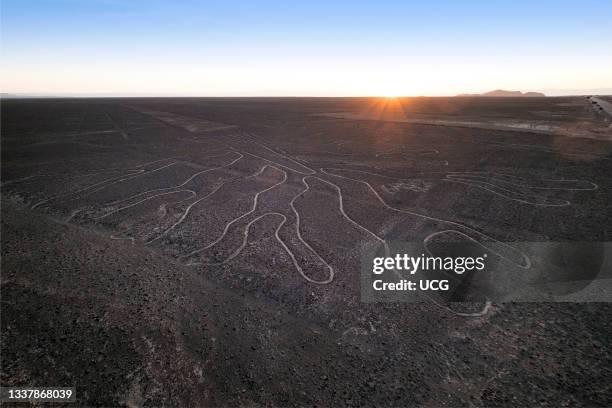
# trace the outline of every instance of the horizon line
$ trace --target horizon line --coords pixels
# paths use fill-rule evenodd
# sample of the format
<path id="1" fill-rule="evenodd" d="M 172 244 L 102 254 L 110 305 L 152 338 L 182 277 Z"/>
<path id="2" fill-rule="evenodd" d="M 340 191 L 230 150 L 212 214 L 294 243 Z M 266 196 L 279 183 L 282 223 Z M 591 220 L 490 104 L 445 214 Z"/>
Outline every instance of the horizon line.
<path id="1" fill-rule="evenodd" d="M 466 92 L 450 95 L 429 95 L 425 94 L 415 95 L 374 94 L 352 95 L 328 95 L 288 94 L 246 94 L 242 95 L 236 94 L 221 94 L 213 95 L 199 94 L 167 93 L 111 92 L 60 92 L 56 93 L 44 92 L 0 92 L 0 98 L 5 99 L 50 98 L 421 98 L 478 97 L 493 98 L 497 97 L 516 98 L 532 98 L 537 96 L 491 96 L 476 92 Z M 612 88 L 602 87 L 604 88 L 576 89 L 548 89 L 536 91 L 521 91 L 524 92 L 536 92 L 541 93 L 546 97 L 586 96 L 589 95 L 612 96 Z M 505 90 L 502 87 L 495 90 Z"/>

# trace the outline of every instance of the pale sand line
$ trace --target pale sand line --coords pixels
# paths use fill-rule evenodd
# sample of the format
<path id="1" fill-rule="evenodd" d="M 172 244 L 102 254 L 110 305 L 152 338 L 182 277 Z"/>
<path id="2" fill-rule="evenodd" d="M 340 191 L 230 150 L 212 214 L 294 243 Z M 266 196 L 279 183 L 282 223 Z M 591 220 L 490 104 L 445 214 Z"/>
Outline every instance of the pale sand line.
<path id="1" fill-rule="evenodd" d="M 276 165 L 277 166 L 303 175 L 307 175 L 316 174 L 316 172 L 310 173 L 305 173 L 300 171 L 273 161 L 264 157 L 251 153 L 245 151 L 244 154 L 255 157 L 259 159 L 263 160 Z M 301 165 L 304 167 L 306 166 Z"/>
<path id="2" fill-rule="evenodd" d="M 154 239 L 150 239 L 145 242 L 145 246 L 165 236 L 166 235 L 177 226 L 183 222 L 193 207 L 194 206 L 205 199 L 208 198 L 218 191 L 221 187 L 230 182 L 232 182 L 241 178 L 237 177 L 226 181 L 222 183 L 214 189 L 210 193 L 190 204 L 182 215 L 177 222 L 175 222 L 172 226 L 167 229 L 160 235 Z M 247 178 L 255 176 L 253 174 Z M 240 160 L 239 157 L 236 161 Z M 241 158 L 243 157 L 241 154 Z"/>
<path id="3" fill-rule="evenodd" d="M 588 188 L 566 187 L 542 187 L 524 184 L 520 184 L 514 183 L 500 179 L 500 178 L 491 177 L 489 178 L 502 183 L 512 185 L 523 188 L 542 190 L 553 190 L 576 191 L 591 191 L 596 190 L 599 188 L 598 184 L 587 180 L 573 179 L 555 179 L 541 178 L 540 180 L 545 182 L 562 183 L 586 183 L 592 186 Z M 448 172 L 446 177 L 477 178 L 488 179 L 481 175 L 491 175 L 513 179 L 517 181 L 524 181 L 523 178 L 513 175 L 503 174 L 495 172 Z"/>
<path id="4" fill-rule="evenodd" d="M 559 200 L 555 201 L 551 200 L 548 202 L 541 203 L 518 198 L 507 195 L 494 189 L 511 193 L 513 193 L 518 196 L 527 196 L 527 194 L 506 189 L 487 182 L 479 181 L 474 181 L 469 179 L 455 178 L 441 180 L 444 181 L 465 185 L 471 187 L 476 187 L 507 199 L 509 200 L 518 202 L 535 206 L 548 207 L 559 207 L 571 205 L 571 202 L 567 200 Z M 531 195 L 535 198 L 541 198 L 545 200 L 549 200 L 546 196 Z"/>
<path id="5" fill-rule="evenodd" d="M 575 150 L 565 151 L 561 148 L 557 149 L 544 146 L 537 145 L 521 144 L 507 143 L 497 142 L 488 142 L 486 144 L 504 147 L 508 149 L 530 150 L 538 150 L 544 152 L 565 156 L 569 156 L 582 157 L 587 156 L 596 158 L 598 160 L 612 160 L 612 158 L 605 157 L 600 153 L 588 152 L 584 152 Z"/>
<path id="6" fill-rule="evenodd" d="M 128 134 L 124 131 L 112 117 L 109 113 L 105 111 L 105 114 L 116 130 L 126 141 L 130 140 L 130 138 Z"/>
<path id="7" fill-rule="evenodd" d="M 132 237 L 118 237 L 114 235 L 110 235 L 110 237 L 108 238 L 115 240 L 130 240 L 132 244 L 135 244 L 135 239 Z"/>
<path id="8" fill-rule="evenodd" d="M 224 156 L 233 153 L 237 153 L 240 157 L 226 164 L 217 167 L 211 168 L 197 172 L 192 175 L 185 180 L 181 183 L 174 186 L 163 188 L 153 189 L 142 192 L 123 199 L 114 201 L 105 205 L 114 205 L 122 203 L 150 193 L 165 191 L 176 189 L 184 186 L 191 181 L 200 175 L 209 172 L 223 168 L 231 166 L 244 157 L 241 153 L 237 152 L 228 152 L 220 155 L 210 156 L 204 158 L 219 157 Z"/>
<path id="9" fill-rule="evenodd" d="M 418 213 L 413 211 L 396 208 L 388 204 L 368 182 L 361 180 L 339 175 L 329 172 L 322 167 L 321 172 L 328 175 L 349 180 L 366 185 L 379 201 L 387 208 L 393 211 L 408 214 L 417 217 L 445 224 L 447 224 L 460 229 L 458 232 L 461 233 L 461 229 L 467 231 L 487 240 L 495 242 L 505 247 L 512 252 L 517 253 L 523 260 L 525 264 L 520 264 L 492 250 L 481 243 L 480 244 L 503 259 L 523 269 L 529 269 L 532 263 L 525 253 L 509 245 L 495 239 L 477 230 L 457 222 L 447 220 L 426 215 Z M 342 169 L 335 169 L 331 168 L 330 170 L 338 170 L 342 171 Z"/>
<path id="10" fill-rule="evenodd" d="M 450 172 L 445 175 L 445 178 L 435 179 L 440 181 L 455 182 L 459 184 L 463 184 L 474 187 L 481 188 L 511 200 L 517 201 L 533 205 L 548 206 L 565 206 L 572 203 L 562 199 L 560 203 L 552 204 L 547 204 L 537 203 L 510 197 L 487 188 L 486 185 L 494 187 L 500 190 L 519 195 L 528 195 L 523 192 L 509 190 L 499 186 L 476 180 L 470 180 L 470 177 L 485 178 L 479 175 L 471 176 L 470 173 L 479 174 L 494 174 L 500 177 L 511 178 L 517 180 L 523 180 L 513 175 L 507 175 L 491 172 Z M 546 187 L 522 185 L 491 177 L 484 179 L 490 181 L 492 180 L 522 188 L 548 190 L 577 191 L 589 191 L 597 189 L 598 185 L 592 182 L 584 180 L 564 179 L 541 179 L 545 181 L 562 183 L 567 182 L 577 182 L 590 184 L 591 188 Z M 357 172 L 395 180 L 410 180 L 397 177 L 393 177 L 366 171 L 350 169 L 337 169 L 340 170 Z M 540 195 L 532 194 L 533 197 L 547 199 L 549 198 Z M 465 173 L 467 176 L 460 176 Z"/>
<path id="11" fill-rule="evenodd" d="M 112 177 L 74 191 L 59 195 L 57 195 L 41 201 L 33 205 L 30 209 L 34 209 L 41 205 L 59 198 L 68 197 L 101 185 L 105 183 L 110 183 L 88 193 L 90 194 L 102 189 L 110 185 L 129 180 L 143 175 L 152 173 L 174 164 L 173 162 L 171 164 L 147 171 L 142 169 L 138 170 L 125 170 L 129 173 L 133 173 L 135 174 L 130 174 Z M 155 160 L 155 161 L 136 166 L 136 168 L 145 166 L 154 163 L 168 159 Z M 117 180 L 118 177 L 124 177 L 121 179 Z"/>
<path id="12" fill-rule="evenodd" d="M 53 173 L 49 174 L 40 174 L 32 175 L 16 179 L 6 181 L 1 183 L 0 186 L 3 187 L 7 185 L 24 182 L 38 177 L 53 177 L 59 175 L 56 173 Z"/>
<path id="13" fill-rule="evenodd" d="M 95 217 L 92 219 L 97 220 L 102 219 L 107 217 L 118 212 L 125 210 L 147 201 L 156 197 L 178 193 L 183 192 L 191 192 L 192 196 L 177 202 L 169 202 L 172 203 L 179 203 L 188 199 L 196 197 L 197 193 L 195 191 L 188 189 L 182 189 L 169 192 L 157 194 L 146 198 L 129 205 L 121 207 L 112 211 L 101 216 Z"/>
<path id="14" fill-rule="evenodd" d="M 53 200 L 60 198 L 67 197 L 71 195 L 81 193 L 79 192 L 85 191 L 91 188 L 94 188 L 98 186 L 115 180 L 119 177 L 124 177 L 122 176 L 114 176 L 116 177 L 109 178 L 93 184 L 68 193 L 57 195 L 41 201 L 33 205 L 30 209 L 34 209 L 39 206 Z M 146 170 L 137 170 L 133 173 L 143 174 Z"/>
<path id="15" fill-rule="evenodd" d="M 337 189 L 339 195 L 340 207 L 341 212 L 348 220 L 359 228 L 364 230 L 374 237 L 384 245 L 386 256 L 390 255 L 390 249 L 386 241 L 349 217 L 344 210 L 341 189 L 335 184 L 316 177 L 316 178 L 333 186 Z M 470 313 L 457 312 L 445 305 L 438 303 L 435 299 L 425 292 L 420 293 L 438 306 L 456 315 L 464 317 L 480 317 L 487 313 L 492 304 L 488 299 L 484 308 L 480 312 Z M 434 233 L 424 239 L 425 248 L 427 249 L 426 243 L 437 233 Z M 403 278 L 399 272 L 395 270 L 392 271 L 399 277 Z M 460 234 L 464 235 L 470 239 L 473 240 L 473 239 L 459 232 Z M 479 242 L 475 241 L 482 246 Z"/>
<path id="16" fill-rule="evenodd" d="M 208 198 L 218 191 L 222 186 L 229 182 L 236 180 L 238 178 L 234 178 L 224 182 L 219 185 L 206 195 L 197 200 L 188 206 L 180 218 L 172 226 L 168 228 L 160 235 L 155 238 L 145 241 L 145 245 L 150 244 L 166 235 L 177 226 L 183 222 L 193 207 L 202 201 Z"/>
<path id="17" fill-rule="evenodd" d="M 376 240 L 382 243 L 385 247 L 388 253 L 388 246 L 386 241 L 382 238 L 364 226 L 360 224 L 349 216 L 346 212 L 344 208 L 344 201 L 341 189 L 335 184 L 329 181 L 323 179 L 319 177 L 311 176 L 310 177 L 318 180 L 327 184 L 331 186 L 336 190 L 338 194 L 339 204 L 339 209 L 342 215 L 352 224 L 359 229 L 363 230 L 365 232 L 370 235 Z M 302 178 L 303 183 L 308 184 L 306 181 L 307 176 Z"/>
<path id="18" fill-rule="evenodd" d="M 87 173 L 69 177 L 71 179 L 75 179 L 97 175 L 101 174 L 112 173 L 122 171 L 137 173 L 144 170 L 135 170 L 142 167 L 162 161 L 168 160 L 174 158 L 166 158 L 143 164 L 135 166 L 134 165 L 134 169 L 124 168 L 113 168 L 103 169 L 97 170 L 91 173 Z M 38 174 L 25 177 L 17 179 L 6 181 L 0 184 L 2 186 L 23 182 L 34 178 L 41 177 L 52 177 L 61 176 L 64 174 L 58 173 L 51 173 L 47 174 Z"/>
<path id="19" fill-rule="evenodd" d="M 301 266 L 298 270 L 303 277 L 307 280 L 313 283 L 320 284 L 328 284 L 333 280 L 335 272 L 332 266 L 326 261 L 322 257 L 312 246 L 305 241 L 301 234 L 300 229 L 300 217 L 299 213 L 295 207 L 295 201 L 310 189 L 310 185 L 308 185 L 305 181 L 302 177 L 302 181 L 306 188 L 295 196 L 292 199 L 289 204 L 296 217 L 296 233 L 299 239 L 311 252 L 315 254 L 319 261 L 325 265 L 329 271 L 329 277 L 325 280 L 319 281 L 308 278 L 301 268 Z"/>
<path id="20" fill-rule="evenodd" d="M 270 148 L 257 140 L 256 136 L 251 133 L 247 133 L 251 138 L 252 142 L 269 151 L 272 153 L 292 162 L 305 169 L 307 169 L 307 172 L 296 170 L 286 166 L 280 165 L 280 164 L 256 155 L 248 153 L 252 155 L 271 162 L 280 166 L 296 172 L 301 174 L 308 175 L 316 174 L 315 170 L 305 165 L 300 163 L 291 157 L 287 155 L 279 153 Z"/>
<path id="21" fill-rule="evenodd" d="M 400 153 L 417 153 L 422 155 L 431 154 L 440 154 L 439 150 L 435 149 L 415 149 L 417 150 L 411 149 L 406 149 L 402 148 L 396 149 L 392 149 L 385 151 L 379 152 L 375 154 L 375 157 L 378 157 Z"/>
<path id="22" fill-rule="evenodd" d="M 276 183 L 269 187 L 256 193 L 253 200 L 252 208 L 248 211 L 228 222 L 225 227 L 220 237 L 219 237 L 214 241 L 211 244 L 180 257 L 179 259 L 184 259 L 194 255 L 212 247 L 218 243 L 224 238 L 227 233 L 229 229 L 234 223 L 247 216 L 255 212 L 257 207 L 259 196 L 264 193 L 286 182 L 287 178 L 287 173 L 284 171 L 276 167 L 268 165 L 265 165 L 256 173 L 248 177 L 247 178 L 255 177 L 263 173 L 266 168 L 273 168 L 283 173 L 283 178 L 280 182 Z"/>
<path id="23" fill-rule="evenodd" d="M 211 265 L 222 265 L 227 263 L 240 254 L 247 244 L 251 226 L 258 221 L 266 216 L 273 215 L 280 216 L 282 220 L 277 227 L 275 231 L 275 237 L 289 256 L 295 268 L 305 280 L 315 284 L 326 284 L 332 281 L 328 279 L 324 281 L 318 281 L 311 278 L 306 275 L 298 263 L 296 257 L 279 235 L 279 232 L 286 222 L 287 218 L 284 214 L 276 212 L 269 212 L 255 218 L 247 224 L 243 232 L 243 239 L 241 245 L 227 258 L 224 261 L 216 263 L 187 263 L 186 266 Z M 330 268 L 331 268 L 324 260 L 323 262 Z M 333 269 L 331 269 L 332 273 L 332 280 L 333 278 Z"/>
<path id="24" fill-rule="evenodd" d="M 144 110 L 131 106 L 126 106 L 138 112 L 173 126 L 179 127 L 192 133 L 205 133 L 219 130 L 232 129 L 238 127 L 235 125 L 231 125 L 199 118 L 180 115 L 169 112 Z"/>
<path id="25" fill-rule="evenodd" d="M 358 114 L 348 112 L 344 113 L 321 113 L 313 114 L 313 116 L 323 116 L 348 120 L 382 121 L 384 122 L 407 123 L 436 126 L 469 128 L 491 130 L 523 132 L 586 138 L 601 139 L 602 135 L 589 132 L 568 130 L 559 126 L 550 124 L 518 123 L 490 123 L 471 121 L 434 120 L 407 118 L 381 118 L 374 115 Z M 608 141 L 608 138 L 603 139 Z"/>
<path id="26" fill-rule="evenodd" d="M 134 179 L 141 176 L 146 175 L 157 172 L 177 164 L 178 163 L 174 162 L 160 167 L 152 170 L 146 171 L 137 175 L 120 179 L 120 180 L 115 181 L 99 187 L 93 190 L 88 191 L 81 197 L 89 195 L 102 190 L 113 185 Z"/>

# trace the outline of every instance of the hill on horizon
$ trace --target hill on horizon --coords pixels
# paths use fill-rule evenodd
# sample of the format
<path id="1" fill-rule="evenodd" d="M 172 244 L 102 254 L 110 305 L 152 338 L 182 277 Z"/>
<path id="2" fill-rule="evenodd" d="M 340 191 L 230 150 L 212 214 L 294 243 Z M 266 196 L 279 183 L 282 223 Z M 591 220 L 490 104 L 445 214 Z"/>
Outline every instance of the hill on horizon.
<path id="1" fill-rule="evenodd" d="M 481 94 L 461 94 L 456 96 L 470 96 L 491 97 L 543 97 L 547 96 L 543 93 L 537 92 L 531 92 L 511 91 L 499 89 L 491 91 Z"/>

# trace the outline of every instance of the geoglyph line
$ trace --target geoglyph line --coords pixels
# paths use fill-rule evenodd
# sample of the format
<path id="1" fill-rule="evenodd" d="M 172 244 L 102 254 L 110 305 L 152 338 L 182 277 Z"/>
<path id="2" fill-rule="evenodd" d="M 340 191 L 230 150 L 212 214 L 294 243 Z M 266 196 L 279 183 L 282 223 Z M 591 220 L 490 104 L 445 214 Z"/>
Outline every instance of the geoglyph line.
<path id="1" fill-rule="evenodd" d="M 32 175 L 16 179 L 6 181 L 1 183 L 0 186 L 3 187 L 7 185 L 11 185 L 12 184 L 25 182 L 35 178 L 42 177 L 53 177 L 59 175 L 56 173 L 52 173 L 54 174 L 40 174 Z"/>
<path id="2" fill-rule="evenodd" d="M 226 181 L 220 184 L 209 193 L 203 197 L 190 204 L 186 209 L 180 218 L 172 226 L 167 229 L 160 235 L 153 239 L 150 239 L 145 242 L 145 246 L 165 236 L 172 230 L 177 226 L 183 222 L 193 207 L 202 201 L 208 198 L 218 191 L 222 187 L 227 183 L 232 182 L 241 178 L 242 177 L 236 177 Z M 236 161 L 240 159 L 239 157 Z"/>
<path id="3" fill-rule="evenodd" d="M 385 151 L 380 152 L 375 154 L 375 157 L 380 157 L 389 155 L 400 154 L 404 154 L 417 153 L 422 155 L 433 154 L 440 154 L 439 150 L 435 149 L 408 149 L 400 148 L 398 149 L 392 149 Z"/>
<path id="4" fill-rule="evenodd" d="M 131 139 L 130 138 L 130 137 L 108 112 L 104 111 L 105 114 L 116 130 L 126 141 Z"/>
<path id="5" fill-rule="evenodd" d="M 376 240 L 380 242 L 385 246 L 386 252 L 389 252 L 389 248 L 386 241 L 382 238 L 350 217 L 345 211 L 343 202 L 344 202 L 341 189 L 335 184 L 329 181 L 322 179 L 318 177 L 310 176 L 333 187 L 337 191 L 339 200 L 339 209 L 342 215 L 352 224 L 359 229 L 365 232 Z M 306 180 L 307 177 L 302 177 L 302 182 L 309 186 Z"/>
<path id="6" fill-rule="evenodd" d="M 179 203 L 187 200 L 188 199 L 196 197 L 198 195 L 195 191 L 188 189 L 180 189 L 182 190 L 177 190 L 169 192 L 157 194 L 146 198 L 129 205 L 127 205 L 111 211 L 101 216 L 95 217 L 94 220 L 97 220 L 105 218 L 111 215 L 116 213 L 130 208 L 154 198 L 166 195 L 174 194 L 182 192 L 187 192 L 191 193 L 191 197 L 178 201 L 166 203 Z"/>
<path id="7" fill-rule="evenodd" d="M 176 163 L 170 163 L 170 164 L 154 169 L 148 171 L 141 169 L 127 170 L 130 174 L 112 177 L 68 193 L 57 195 L 41 201 L 35 204 L 31 208 L 33 209 L 48 202 L 61 198 L 67 197 L 87 191 L 87 194 L 91 194 L 102 189 L 114 184 L 125 181 L 161 170 Z M 157 161 L 143 164 L 137 167 L 142 167 L 155 162 L 162 161 L 157 159 Z M 93 188 L 95 190 L 88 191 Z"/>
<path id="8" fill-rule="evenodd" d="M 370 190 L 381 203 L 385 207 L 393 211 L 407 214 L 432 221 L 449 225 L 459 228 L 459 234 L 462 230 L 467 231 L 486 240 L 493 241 L 509 249 L 509 251 L 516 253 L 523 259 L 524 264 L 520 264 L 508 258 L 489 248 L 478 240 L 480 245 L 499 256 L 501 258 L 523 269 L 527 269 L 531 267 L 531 262 L 527 255 L 513 247 L 495 239 L 477 230 L 457 222 L 447 220 L 422 214 L 408 210 L 396 208 L 388 204 L 372 186 L 372 185 L 365 181 L 331 173 L 322 167 L 321 172 L 328 175 L 354 181 L 367 186 Z M 335 169 L 331 168 L 330 170 L 338 170 L 342 171 L 342 169 Z"/>
<path id="9" fill-rule="evenodd" d="M 324 280 L 318 280 L 310 278 L 303 270 L 299 264 L 294 254 L 280 236 L 279 233 L 280 229 L 285 225 L 287 218 L 284 214 L 277 212 L 267 212 L 250 221 L 245 227 L 243 234 L 243 239 L 241 245 L 235 250 L 224 260 L 220 262 L 211 263 L 193 262 L 187 263 L 186 266 L 211 265 L 222 265 L 229 262 L 241 253 L 248 243 L 248 237 L 250 232 L 251 226 L 263 218 L 272 215 L 281 217 L 281 221 L 275 231 L 275 238 L 281 245 L 289 256 L 295 268 L 302 277 L 307 281 L 316 284 L 328 284 L 333 280 L 334 272 L 333 268 L 323 260 L 321 261 L 327 266 L 330 271 L 330 276 Z M 302 241 L 309 247 L 303 240 Z"/>
<path id="10" fill-rule="evenodd" d="M 533 195 L 533 197 L 542 198 L 548 202 L 537 202 L 510 196 L 502 192 L 514 194 L 518 196 L 527 196 L 527 194 L 506 189 L 493 184 L 481 181 L 476 181 L 468 179 L 456 178 L 448 178 L 443 181 L 451 182 L 468 186 L 479 188 L 509 200 L 531 205 L 535 206 L 550 207 L 560 207 L 570 205 L 571 202 L 567 200 L 558 200 L 550 199 L 544 196 Z"/>
<path id="11" fill-rule="evenodd" d="M 598 189 L 598 185 L 590 181 L 573 179 L 548 179 L 542 178 L 541 180 L 546 182 L 565 183 L 587 183 L 592 186 L 588 188 L 566 187 L 542 187 L 525 184 L 519 184 L 504 180 L 495 176 L 508 178 L 518 181 L 523 181 L 521 178 L 511 175 L 500 174 L 492 172 L 489 173 L 485 172 L 451 172 L 446 175 L 446 178 L 455 178 L 468 179 L 466 178 L 482 179 L 488 181 L 496 181 L 503 184 L 506 184 L 522 188 L 544 190 L 584 191 L 590 191 Z M 493 174 L 494 176 L 486 177 L 481 174 Z"/>
<path id="12" fill-rule="evenodd" d="M 260 146 L 274 154 L 279 156 L 294 163 L 303 168 L 308 170 L 307 173 L 297 170 L 284 166 L 283 167 L 301 174 L 308 175 L 316 174 L 316 171 L 309 167 L 305 165 L 300 163 L 291 157 L 287 155 L 277 152 L 255 139 L 257 139 L 254 134 L 250 133 L 247 135 L 251 136 L 252 142 Z M 256 157 L 273 162 L 272 161 L 259 156 Z M 278 163 L 272 162 L 280 166 L 282 166 Z"/>
<path id="13" fill-rule="evenodd" d="M 155 169 L 143 172 L 137 175 L 126 177 L 112 182 L 99 187 L 93 190 L 86 192 L 84 196 L 89 195 L 107 188 L 113 185 L 134 179 L 141 176 L 146 175 L 157 172 L 177 164 L 176 161 L 172 163 L 168 164 Z"/>
<path id="14" fill-rule="evenodd" d="M 123 177 L 121 176 L 114 176 L 116 177 L 109 178 L 85 187 L 78 189 L 74 191 L 63 194 L 57 195 L 41 201 L 33 205 L 30 209 L 34 209 L 39 206 L 51 201 L 61 198 L 70 196 L 87 190 L 105 184 L 103 183 L 108 183 L 112 181 L 117 180 L 117 177 Z M 137 170 L 131 172 L 134 173 L 143 174 L 146 170 Z"/>
<path id="15" fill-rule="evenodd" d="M 236 180 L 237 178 L 232 179 L 220 184 L 216 187 L 210 192 L 206 195 L 195 201 L 189 205 L 181 216 L 178 221 L 177 221 L 171 226 L 162 232 L 162 234 L 154 238 L 145 241 L 145 245 L 150 244 L 165 236 L 172 230 L 177 226 L 183 222 L 193 207 L 202 201 L 208 198 L 218 191 L 222 186 L 229 182 Z"/>
<path id="16" fill-rule="evenodd" d="M 142 170 L 135 170 L 145 166 L 174 158 L 166 158 L 142 164 L 136 166 L 132 169 L 126 168 L 110 168 L 95 170 L 94 172 L 83 174 L 77 175 L 70 178 L 74 179 L 93 176 L 94 175 L 117 172 L 119 171 L 134 172 L 132 173 L 142 172 Z M 43 177 L 53 177 L 60 176 L 63 174 L 57 173 L 50 173 L 46 174 L 37 174 L 17 179 L 6 181 L 0 184 L 2 186 L 18 183 L 30 180 L 34 178 Z"/>
<path id="17" fill-rule="evenodd" d="M 385 240 L 351 218 L 344 209 L 342 192 L 338 186 L 333 183 L 318 177 L 310 176 L 302 177 L 302 181 L 306 188 L 293 198 L 290 205 L 296 217 L 296 232 L 299 240 L 326 266 L 329 271 L 329 275 L 327 279 L 323 280 L 315 280 L 306 275 L 295 258 L 292 252 L 281 239 L 277 235 L 277 240 L 281 243 L 291 258 L 294 265 L 303 278 L 310 282 L 318 284 L 326 284 L 332 282 L 334 275 L 334 270 L 332 266 L 324 260 L 322 256 L 305 240 L 301 234 L 300 227 L 301 222 L 299 213 L 294 205 L 294 201 L 312 188 L 306 179 L 311 177 L 329 185 L 335 188 L 338 194 L 339 200 L 339 208 L 342 215 L 353 225 L 383 244 L 387 253 L 390 251 Z M 262 193 L 269 190 L 286 181 L 286 174 L 283 170 L 285 177 L 282 181 L 258 193 L 255 197 L 252 209 L 231 221 L 227 224 L 221 236 L 212 243 L 202 248 L 181 257 L 181 259 L 185 259 L 212 247 L 221 241 L 227 233 L 231 225 L 256 211 L 257 205 L 257 197 Z M 286 222 L 286 216 L 280 213 L 266 213 L 254 219 L 247 224 L 243 233 L 243 242 L 240 247 L 233 252 L 230 256 L 220 263 L 210 263 L 210 265 L 217 265 L 226 263 L 237 256 L 246 245 L 251 225 L 267 215 L 274 214 L 282 216 L 283 220 L 279 226 L 276 235 L 280 229 Z M 192 262 L 188 265 L 201 265 L 206 263 Z"/>
<path id="18" fill-rule="evenodd" d="M 135 244 L 135 238 L 131 237 L 119 237 L 114 235 L 110 235 L 110 239 L 117 240 L 127 240 L 131 241 L 132 244 Z"/>
<path id="19" fill-rule="evenodd" d="M 226 224 L 220 237 L 208 246 L 186 255 L 188 257 L 217 244 L 226 236 L 230 228 L 239 221 L 255 213 L 258 206 L 258 199 L 260 194 L 286 182 L 288 174 L 281 168 L 304 175 L 302 182 L 305 188 L 290 200 L 290 206 L 296 218 L 296 234 L 305 247 L 313 253 L 329 270 L 329 276 L 323 280 L 315 280 L 306 275 L 297 261 L 293 253 L 279 235 L 279 231 L 287 223 L 287 216 L 279 212 L 268 212 L 253 219 L 246 226 L 243 232 L 243 239 L 241 245 L 231 253 L 229 257 L 216 265 L 222 264 L 230 261 L 240 254 L 247 245 L 250 231 L 253 225 L 265 217 L 270 216 L 279 216 L 281 220 L 275 231 L 275 237 L 290 257 L 296 269 L 307 281 L 318 284 L 325 284 L 331 282 L 334 276 L 334 269 L 304 239 L 301 234 L 300 227 L 302 221 L 295 205 L 296 200 L 310 190 L 311 186 L 307 178 L 312 177 L 333 187 L 338 194 L 340 212 L 351 224 L 387 246 L 386 241 L 350 217 L 346 212 L 344 206 L 344 199 L 341 188 L 334 183 L 314 176 L 316 171 L 286 155 L 273 150 L 257 141 L 252 141 L 258 145 L 276 155 L 284 158 L 297 166 L 297 168 L 289 167 L 292 165 L 282 165 L 274 161 L 250 152 L 243 153 L 276 165 L 272 167 L 284 173 L 283 181 L 255 194 L 253 205 L 250 210 Z M 425 215 L 393 207 L 385 202 L 376 190 L 368 182 L 340 175 L 321 169 L 322 173 L 329 176 L 342 178 L 363 184 L 369 188 L 383 205 L 390 210 L 446 224 L 459 229 L 447 230 L 455 232 L 485 247 L 478 239 L 497 241 L 481 232 L 459 223 Z M 188 207 L 178 221 L 159 236 L 146 242 L 148 244 L 164 236 L 179 224 L 183 222 L 194 205 L 213 194 L 225 183 L 207 195 L 197 200 Z M 521 256 L 524 261 L 520 264 L 500 255 L 505 260 L 516 264 L 522 268 L 530 267 L 530 261 L 523 252 L 501 242 L 509 251 Z M 483 312 L 475 314 L 465 314 L 454 311 L 442 305 L 438 305 L 458 315 L 472 316 L 484 314 L 491 305 L 488 301 Z M 469 177 L 451 176 L 447 180 L 459 182 L 468 181 L 477 182 Z M 141 195 L 156 192 L 167 191 L 167 189 L 159 189 L 145 192 L 114 203 L 124 202 L 135 198 Z M 436 149 L 428 151 L 421 151 L 420 154 L 439 154 Z M 426 244 L 433 236 L 442 232 L 431 234 L 425 240 Z M 494 186 L 502 190 L 511 191 L 499 186 Z M 504 180 L 499 180 L 500 184 L 509 183 Z M 182 184 L 168 189 L 181 187 Z M 410 153 L 402 149 L 401 153 Z M 144 199 L 132 205 L 148 200 Z M 235 160 L 239 160 L 244 156 L 239 153 L 241 157 Z M 263 172 L 266 166 L 258 172 Z M 152 197 L 167 194 L 163 193 Z"/>
<path id="20" fill-rule="evenodd" d="M 114 205 L 122 203 L 136 198 L 150 193 L 166 191 L 175 189 L 180 188 L 184 186 L 197 177 L 202 174 L 216 170 L 228 167 L 234 164 L 240 160 L 244 157 L 241 153 L 237 152 L 227 152 L 227 153 L 220 155 L 209 157 L 219 157 L 224 156 L 231 153 L 235 153 L 239 155 L 239 157 L 229 163 L 216 167 L 200 171 L 195 173 L 189 177 L 181 183 L 174 186 L 162 188 L 153 189 L 142 192 L 123 199 L 114 201 L 107 204 L 108 205 Z"/>
<path id="21" fill-rule="evenodd" d="M 283 173 L 283 178 L 280 182 L 276 183 L 269 187 L 256 193 L 253 200 L 252 208 L 248 211 L 228 222 L 225 227 L 220 237 L 219 237 L 214 241 L 210 244 L 200 249 L 193 251 L 187 255 L 181 256 L 181 259 L 187 258 L 212 247 L 221 241 L 225 236 L 232 225 L 241 219 L 255 212 L 257 207 L 259 196 L 264 193 L 286 182 L 287 178 L 287 173 L 279 168 L 273 166 L 265 165 L 259 171 L 252 175 L 247 177 L 247 179 L 250 178 L 255 177 L 263 173 L 264 170 L 269 167 L 277 170 Z"/>

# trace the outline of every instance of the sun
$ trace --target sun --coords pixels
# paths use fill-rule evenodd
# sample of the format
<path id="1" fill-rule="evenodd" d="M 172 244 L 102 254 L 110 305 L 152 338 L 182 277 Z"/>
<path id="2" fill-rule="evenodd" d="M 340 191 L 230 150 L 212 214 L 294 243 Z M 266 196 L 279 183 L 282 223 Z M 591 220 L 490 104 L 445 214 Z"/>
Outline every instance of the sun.
<path id="1" fill-rule="evenodd" d="M 404 109 L 404 103 L 401 97 L 393 96 L 378 96 L 373 98 L 372 97 L 368 106 L 365 110 L 365 115 L 376 120 L 389 120 L 393 121 L 406 119 L 406 113 Z"/>

